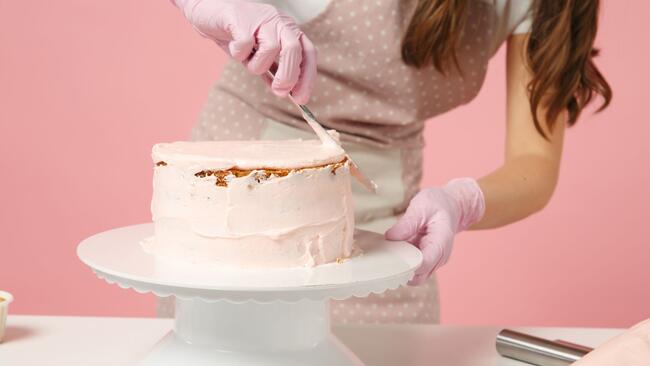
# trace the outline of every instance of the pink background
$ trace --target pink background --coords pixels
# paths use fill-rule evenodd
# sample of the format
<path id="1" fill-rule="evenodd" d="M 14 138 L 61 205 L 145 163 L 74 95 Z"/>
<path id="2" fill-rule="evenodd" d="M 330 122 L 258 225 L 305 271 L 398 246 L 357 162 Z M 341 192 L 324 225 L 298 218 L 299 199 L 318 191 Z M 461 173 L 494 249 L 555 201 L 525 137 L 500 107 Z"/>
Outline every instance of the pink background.
<path id="1" fill-rule="evenodd" d="M 167 0 L 114 1 L 62 1 L 0 1 L 0 172 L 0 288 L 15 293 L 13 313 L 145 316 L 154 316 L 154 298 L 102 283 L 75 258 L 75 247 L 80 240 L 101 230 L 149 220 L 151 165 L 149 150 L 155 142 L 185 139 L 209 88 L 222 68 L 224 57 L 215 46 L 197 36 Z M 650 315 L 650 225 L 647 221 L 650 145 L 650 126 L 647 115 L 650 55 L 646 27 L 649 1 L 605 1 L 598 43 L 604 50 L 598 61 L 616 91 L 612 107 L 600 115 L 586 114 L 576 128 L 568 133 L 559 189 L 546 210 L 517 224 L 497 230 L 460 234 L 452 260 L 440 273 L 444 322 L 465 324 L 627 326 Z M 439 184 L 455 176 L 484 174 L 501 164 L 504 129 L 504 56 L 502 52 L 493 60 L 485 87 L 474 103 L 428 123 L 425 185 Z"/>

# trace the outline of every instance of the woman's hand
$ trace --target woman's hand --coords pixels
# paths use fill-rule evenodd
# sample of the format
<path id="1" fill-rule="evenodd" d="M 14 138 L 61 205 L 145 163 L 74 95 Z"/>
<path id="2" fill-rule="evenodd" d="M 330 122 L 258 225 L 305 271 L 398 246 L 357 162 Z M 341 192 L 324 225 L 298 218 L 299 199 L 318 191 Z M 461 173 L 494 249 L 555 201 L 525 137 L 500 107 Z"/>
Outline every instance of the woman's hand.
<path id="1" fill-rule="evenodd" d="M 412 199 L 405 213 L 392 228 L 385 233 L 386 239 L 407 241 L 416 246 L 422 251 L 424 259 L 422 264 L 409 284 L 414 285 L 421 285 L 437 268 L 446 263 L 451 253 L 455 234 L 467 228 L 480 220 L 485 210 L 485 204 L 483 194 L 477 182 L 470 178 L 459 178 L 451 181 L 441 188 L 435 187 L 422 190 Z"/>
<path id="2" fill-rule="evenodd" d="M 609 366 L 613 365 L 620 366 L 646 366 L 650 364 L 650 319 L 637 324 L 628 330 L 609 340 L 573 364 L 575 366 Z"/>
<path id="3" fill-rule="evenodd" d="M 250 73 L 260 75 L 265 74 L 277 61 L 277 67 L 271 88 L 276 95 L 287 96 L 290 92 L 298 103 L 304 104 L 308 101 L 316 75 L 316 51 L 314 45 L 300 30 L 292 18 L 280 13 L 271 5 L 243 1 L 219 0 L 172 0 L 199 33 L 213 40 L 227 53 L 233 58 L 245 64 Z"/>

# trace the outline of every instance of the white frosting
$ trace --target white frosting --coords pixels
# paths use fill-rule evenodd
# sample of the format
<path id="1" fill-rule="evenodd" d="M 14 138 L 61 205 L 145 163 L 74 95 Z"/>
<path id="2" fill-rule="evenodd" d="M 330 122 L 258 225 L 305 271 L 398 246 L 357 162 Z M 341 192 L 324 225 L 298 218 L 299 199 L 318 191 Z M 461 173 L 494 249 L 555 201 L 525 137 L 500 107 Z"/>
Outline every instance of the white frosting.
<path id="1" fill-rule="evenodd" d="M 354 226 L 349 169 L 347 162 L 334 171 L 328 164 L 340 162 L 346 155 L 341 149 L 323 146 L 317 141 L 288 140 L 279 141 L 179 142 L 155 145 L 152 153 L 154 164 L 164 160 L 166 165 L 155 166 L 152 212 L 156 235 L 148 250 L 171 259 L 195 263 L 218 263 L 222 265 L 272 267 L 311 266 L 350 256 Z M 243 177 L 228 176 L 226 187 L 218 186 L 214 176 L 198 177 L 196 173 L 205 170 L 227 170 L 235 167 L 242 169 L 275 168 L 298 169 L 283 177 L 274 176 L 257 181 L 255 172 Z"/>
<path id="2" fill-rule="evenodd" d="M 233 168 L 246 169 L 274 168 L 291 169 L 328 164 L 341 161 L 345 155 L 345 151 L 338 146 L 330 145 L 323 145 L 319 140 L 256 140 L 254 141 L 210 141 L 192 142 L 184 141 L 156 144 L 152 151 L 154 162 L 163 161 L 169 164 L 178 165 L 200 166 L 204 169 L 225 170 Z"/>

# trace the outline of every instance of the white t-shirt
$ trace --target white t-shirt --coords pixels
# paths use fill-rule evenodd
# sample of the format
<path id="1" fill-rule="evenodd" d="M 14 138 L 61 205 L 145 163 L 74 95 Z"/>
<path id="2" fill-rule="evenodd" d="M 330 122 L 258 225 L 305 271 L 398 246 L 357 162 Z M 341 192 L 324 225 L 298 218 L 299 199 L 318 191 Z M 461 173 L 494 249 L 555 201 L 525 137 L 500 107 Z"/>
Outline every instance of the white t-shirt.
<path id="1" fill-rule="evenodd" d="M 497 31 L 495 36 L 498 45 L 511 34 L 519 34 L 529 32 L 532 24 L 532 18 L 530 12 L 530 8 L 533 0 L 474 0 L 478 1 L 492 2 L 497 14 Z M 254 1 L 267 3 L 275 6 L 278 10 L 291 16 L 299 23 L 303 23 L 312 19 L 325 10 L 331 0 L 256 0 Z"/>

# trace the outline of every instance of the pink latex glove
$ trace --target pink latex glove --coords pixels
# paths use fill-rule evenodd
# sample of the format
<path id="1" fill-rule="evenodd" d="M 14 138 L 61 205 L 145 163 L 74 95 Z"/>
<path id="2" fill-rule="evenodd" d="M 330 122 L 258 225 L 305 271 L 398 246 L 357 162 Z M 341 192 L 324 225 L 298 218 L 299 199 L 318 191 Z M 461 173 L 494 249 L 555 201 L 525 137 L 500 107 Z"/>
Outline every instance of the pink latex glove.
<path id="1" fill-rule="evenodd" d="M 236 0 L 172 0 L 198 32 L 207 38 L 214 40 L 221 48 L 233 58 L 245 64 L 250 73 L 263 76 L 277 61 L 277 70 L 271 84 L 272 91 L 277 95 L 285 97 L 290 93 L 299 104 L 307 104 L 316 76 L 316 51 L 314 45 L 300 30 L 292 18 L 278 12 L 272 5 Z"/>
<path id="2" fill-rule="evenodd" d="M 452 250 L 454 236 L 480 220 L 485 212 L 485 203 L 483 194 L 477 182 L 470 178 L 460 178 L 449 181 L 443 188 L 435 187 L 422 190 L 412 199 L 406 211 L 396 224 L 385 233 L 386 240 L 394 240 L 407 241 L 419 248 L 423 254 L 423 262 L 409 283 L 411 285 L 421 285 L 438 268 L 447 262 Z"/>
<path id="3" fill-rule="evenodd" d="M 573 364 L 573 366 L 646 366 L 650 365 L 650 319 L 636 325 L 623 333 L 611 339 Z"/>

